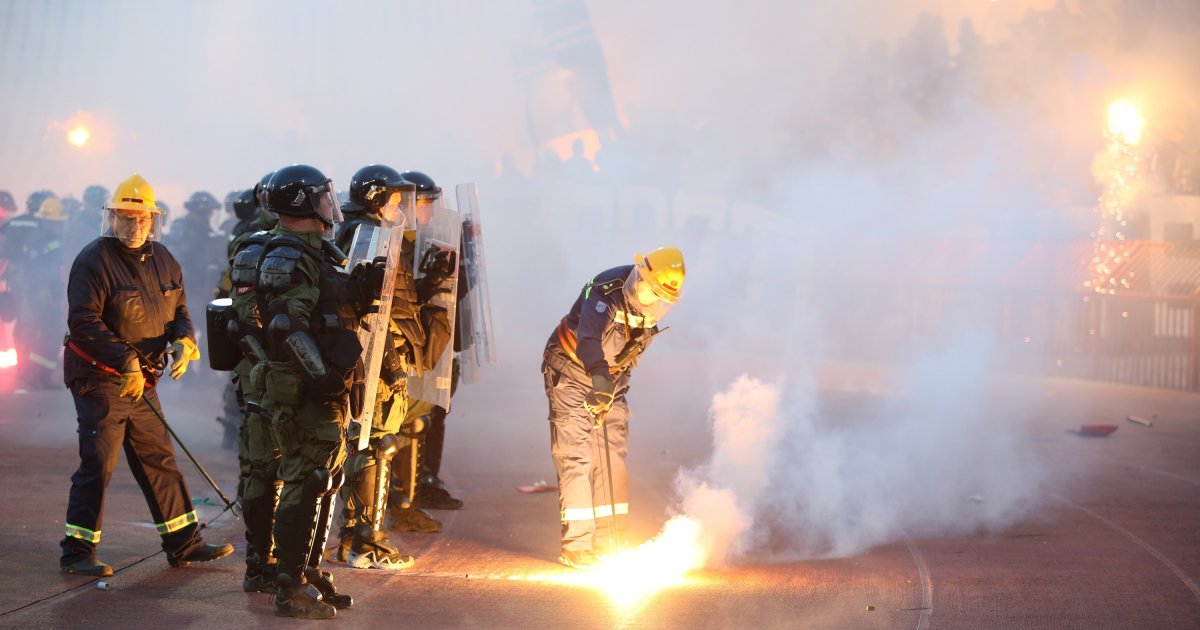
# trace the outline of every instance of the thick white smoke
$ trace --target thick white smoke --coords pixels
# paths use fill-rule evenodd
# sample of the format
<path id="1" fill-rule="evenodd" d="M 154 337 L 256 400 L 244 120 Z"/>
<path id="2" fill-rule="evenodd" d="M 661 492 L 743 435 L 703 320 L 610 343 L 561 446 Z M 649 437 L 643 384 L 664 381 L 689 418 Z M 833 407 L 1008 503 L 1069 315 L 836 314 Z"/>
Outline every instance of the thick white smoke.
<path id="1" fill-rule="evenodd" d="M 987 380 L 978 361 L 987 355 L 986 340 L 969 338 L 913 366 L 899 397 L 880 400 L 852 412 L 822 403 L 820 389 L 802 374 L 772 385 L 743 374 L 713 400 L 711 411 L 713 438 L 711 459 L 703 466 L 678 474 L 679 512 L 701 523 L 702 542 L 712 562 L 749 557 L 779 559 L 851 555 L 908 536 L 957 534 L 1005 528 L 1034 507 L 1042 475 L 1041 465 L 1031 455 L 1021 425 L 985 406 Z"/>

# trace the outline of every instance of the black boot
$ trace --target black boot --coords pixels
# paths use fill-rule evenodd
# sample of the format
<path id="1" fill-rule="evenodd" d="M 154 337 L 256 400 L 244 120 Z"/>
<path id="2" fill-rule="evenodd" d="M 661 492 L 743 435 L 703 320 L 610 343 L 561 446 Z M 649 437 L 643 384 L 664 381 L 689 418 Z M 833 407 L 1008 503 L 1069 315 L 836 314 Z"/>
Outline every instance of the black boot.
<path id="1" fill-rule="evenodd" d="M 60 567 L 63 572 L 74 574 L 90 576 L 105 577 L 113 575 L 113 571 L 110 566 L 100 562 L 93 557 L 90 556 L 77 559 L 60 561 Z"/>
<path id="2" fill-rule="evenodd" d="M 295 585 L 285 585 L 281 582 L 278 587 L 273 605 L 273 612 L 276 616 L 306 619 L 330 619 L 336 616 L 336 608 L 330 604 L 322 601 L 315 588 L 311 588 L 308 584 L 302 583 Z"/>
<path id="3" fill-rule="evenodd" d="M 306 579 L 321 595 L 322 601 L 332 606 L 338 610 L 342 610 L 351 607 L 353 603 L 351 595 L 337 592 L 333 583 L 333 576 L 327 572 L 320 571 L 318 567 L 308 567 L 305 572 Z"/>
<path id="4" fill-rule="evenodd" d="M 246 560 L 247 567 L 243 582 L 243 592 L 275 593 L 277 587 L 276 582 L 277 565 L 266 561 L 255 554 L 248 553 Z"/>

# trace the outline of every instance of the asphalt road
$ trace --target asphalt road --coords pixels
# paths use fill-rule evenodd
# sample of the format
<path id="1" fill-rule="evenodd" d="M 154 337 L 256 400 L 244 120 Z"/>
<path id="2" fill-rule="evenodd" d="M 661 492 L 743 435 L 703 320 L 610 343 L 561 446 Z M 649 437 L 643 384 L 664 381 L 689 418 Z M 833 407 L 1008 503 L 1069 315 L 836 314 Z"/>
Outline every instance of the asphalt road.
<path id="1" fill-rule="evenodd" d="M 1024 417 L 995 419 L 1030 426 L 1030 449 L 1051 460 L 1080 462 L 1074 473 L 1041 487 L 1039 511 L 1001 531 L 942 537 L 895 537 L 894 541 L 845 558 L 745 561 L 693 572 L 684 582 L 651 593 L 633 606 L 620 606 L 595 589 L 575 582 L 575 573 L 556 564 L 558 531 L 556 494 L 520 494 L 515 487 L 553 478 L 540 384 L 535 364 L 489 372 L 481 383 L 461 388 L 450 420 L 444 478 L 466 505 L 461 511 L 434 513 L 446 526 L 440 534 L 400 534 L 400 547 L 418 557 L 414 568 L 394 574 L 332 566 L 339 588 L 354 595 L 355 604 L 330 623 L 359 627 L 478 628 L 1200 628 L 1200 396 L 1066 381 L 1033 384 L 1049 393 L 1042 405 Z M 171 570 L 162 555 L 141 494 L 123 461 L 110 485 L 100 558 L 117 569 L 108 590 L 97 589 L 95 579 L 60 574 L 57 561 L 70 476 L 77 463 L 73 406 L 66 390 L 3 394 L 0 400 L 0 497 L 0 626 L 27 628 L 189 627 L 293 626 L 298 621 L 273 618 L 268 595 L 241 593 L 242 552 L 211 564 Z M 712 378 L 696 378 L 694 397 L 657 395 L 649 386 L 636 393 L 631 456 L 632 539 L 644 540 L 660 530 L 672 501 L 672 480 L 678 470 L 704 461 L 711 442 L 704 425 Z M 220 447 L 215 388 L 168 383 L 162 394 L 169 420 L 230 496 L 235 491 L 236 456 Z M 883 371 L 833 367 L 821 372 L 820 383 L 834 413 L 849 413 L 864 400 L 896 395 Z M 194 497 L 203 501 L 198 510 L 211 542 L 243 542 L 239 522 L 220 511 L 200 476 L 181 453 L 177 455 Z M 1082 421 L 1117 423 L 1119 430 L 1105 438 L 1085 438 L 1065 431 Z M 645 366 L 641 381 L 664 377 L 667 361 Z M 1155 420 L 1150 428 L 1124 421 L 1130 413 Z"/>

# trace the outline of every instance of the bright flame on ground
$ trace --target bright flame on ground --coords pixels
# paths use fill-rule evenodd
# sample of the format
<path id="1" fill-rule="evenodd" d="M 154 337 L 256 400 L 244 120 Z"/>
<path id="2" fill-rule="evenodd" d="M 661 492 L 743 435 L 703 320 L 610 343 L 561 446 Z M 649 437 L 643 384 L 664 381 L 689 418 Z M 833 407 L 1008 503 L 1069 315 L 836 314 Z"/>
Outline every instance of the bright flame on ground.
<path id="1" fill-rule="evenodd" d="M 1129 260 L 1129 250 L 1125 245 L 1126 237 L 1124 230 L 1127 224 L 1125 210 L 1135 197 L 1141 180 L 1141 156 L 1136 147 L 1142 137 L 1146 122 L 1132 104 L 1118 101 L 1111 104 L 1108 110 L 1108 124 L 1104 134 L 1108 143 L 1106 147 L 1107 168 L 1102 177 L 1103 191 L 1099 199 L 1096 211 L 1100 216 L 1100 224 L 1094 234 L 1093 254 L 1088 266 L 1092 277 L 1083 285 L 1102 295 L 1113 295 L 1120 289 L 1129 289 L 1131 273 L 1120 269 L 1122 263 Z"/>
<path id="2" fill-rule="evenodd" d="M 72 128 L 67 131 L 67 139 L 69 143 L 77 147 L 82 148 L 88 141 L 91 137 L 91 132 L 86 126 L 81 123 L 76 123 Z"/>
<path id="3" fill-rule="evenodd" d="M 703 566 L 708 556 L 700 543 L 700 526 L 698 522 L 685 516 L 678 516 L 667 522 L 659 536 L 634 549 L 624 550 L 618 556 L 606 558 L 593 571 L 573 570 L 569 573 L 510 578 L 560 583 L 591 587 L 605 592 L 616 607 L 628 611 L 660 590 L 687 583 L 686 574 Z"/>
<path id="4" fill-rule="evenodd" d="M 18 363 L 17 352 L 14 347 L 0 352 L 0 368 L 8 368 L 15 367 Z"/>

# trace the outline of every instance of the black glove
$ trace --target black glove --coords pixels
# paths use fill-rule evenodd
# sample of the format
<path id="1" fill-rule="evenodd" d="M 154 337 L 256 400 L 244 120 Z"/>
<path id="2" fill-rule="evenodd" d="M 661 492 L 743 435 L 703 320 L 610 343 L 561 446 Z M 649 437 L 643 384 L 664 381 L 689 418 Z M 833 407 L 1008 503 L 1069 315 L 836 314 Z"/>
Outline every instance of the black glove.
<path id="1" fill-rule="evenodd" d="M 417 282 L 417 290 L 419 298 L 422 302 L 427 301 L 455 271 L 457 266 L 457 252 L 436 247 L 429 247 L 423 256 L 419 270 L 425 275 Z"/>
<path id="2" fill-rule="evenodd" d="M 592 374 L 592 390 L 585 396 L 584 405 L 587 410 L 592 416 L 599 418 L 611 409 L 615 395 L 615 383 L 608 374 Z"/>
<path id="3" fill-rule="evenodd" d="M 328 402 L 337 400 L 341 398 L 346 394 L 348 390 L 346 378 L 332 370 L 327 370 L 324 375 L 308 385 L 312 393 L 311 398 L 318 402 Z"/>
<path id="4" fill-rule="evenodd" d="M 363 315 L 374 312 L 373 302 L 380 298 L 383 284 L 386 265 L 386 258 L 378 257 L 369 263 L 360 263 L 352 269 L 348 284 L 348 291 L 351 302 L 357 313 Z"/>

